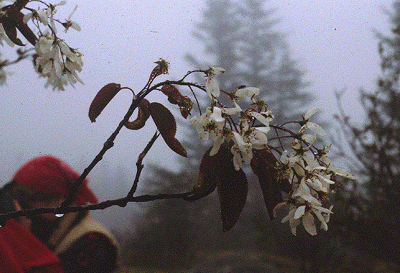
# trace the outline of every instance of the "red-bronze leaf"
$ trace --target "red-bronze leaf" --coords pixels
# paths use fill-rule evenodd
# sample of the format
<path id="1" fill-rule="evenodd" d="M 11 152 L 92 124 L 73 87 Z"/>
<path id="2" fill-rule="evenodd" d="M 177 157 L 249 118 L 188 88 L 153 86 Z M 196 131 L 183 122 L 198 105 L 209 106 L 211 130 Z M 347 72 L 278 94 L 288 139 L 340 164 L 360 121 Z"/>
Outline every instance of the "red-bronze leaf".
<path id="1" fill-rule="evenodd" d="M 173 104 L 177 104 L 181 102 L 182 96 L 178 89 L 173 85 L 167 84 L 166 84 L 162 86 L 161 91 L 166 95 L 167 95 L 169 101 Z"/>
<path id="2" fill-rule="evenodd" d="M 186 119 L 190 113 L 192 109 L 193 105 L 193 103 L 190 99 L 189 97 L 185 96 L 182 97 L 182 102 L 179 104 L 180 108 L 181 115 Z"/>
<path id="3" fill-rule="evenodd" d="M 121 85 L 119 84 L 114 83 L 110 83 L 101 88 L 101 89 L 97 94 L 93 100 L 90 106 L 89 111 L 89 117 L 92 122 L 95 122 L 96 118 L 99 116 L 102 111 L 106 106 L 121 89 Z"/>
<path id="4" fill-rule="evenodd" d="M 18 30 L 19 30 L 24 37 L 34 46 L 36 44 L 37 38 L 33 32 L 28 26 L 28 25 L 22 22 L 19 22 L 17 25 Z"/>
<path id="5" fill-rule="evenodd" d="M 181 144 L 175 137 L 176 131 L 176 122 L 174 117 L 170 111 L 166 107 L 159 103 L 153 102 L 148 107 L 150 114 L 154 121 L 161 135 L 166 143 L 170 148 L 172 150 L 178 154 L 182 156 L 187 157 L 187 152 Z"/>
<path id="6" fill-rule="evenodd" d="M 209 154 L 212 148 L 211 146 L 203 156 L 200 164 L 199 171 L 199 175 L 197 184 L 193 188 L 193 192 L 195 195 L 195 197 L 200 196 L 205 196 L 209 194 L 215 190 L 217 183 L 220 178 L 220 172 L 217 172 L 217 170 L 221 161 L 221 153 L 222 155 L 221 148 L 216 155 L 210 156 Z"/>
<path id="7" fill-rule="evenodd" d="M 245 205 L 248 191 L 248 185 L 245 173 L 240 168 L 239 172 L 235 170 L 232 160 L 233 156 L 228 147 L 220 147 L 221 157 L 217 171 L 220 178 L 217 184 L 221 211 L 221 216 L 223 231 L 227 231 L 234 227 L 237 222 L 242 211 Z"/>
<path id="8" fill-rule="evenodd" d="M 138 116 L 135 120 L 131 122 L 129 121 L 125 123 L 125 127 L 132 130 L 137 130 L 143 127 L 150 116 L 150 113 L 148 107 L 150 103 L 146 99 L 142 99 L 139 104 L 138 108 L 139 108 L 138 112 Z"/>
<path id="9" fill-rule="evenodd" d="M 191 101 L 189 97 L 185 96 L 182 95 L 176 86 L 170 84 L 166 84 L 162 86 L 161 90 L 164 94 L 168 96 L 168 101 L 173 104 L 177 104 L 180 108 L 181 113 L 184 118 L 186 119 L 190 113 L 193 106 L 193 102 Z"/>
<path id="10" fill-rule="evenodd" d="M 2 19 L 2 24 L 6 34 L 9 39 L 15 44 L 21 46 L 25 46 L 19 38 L 17 38 L 17 31 L 15 22 L 10 19 L 11 18 L 6 17 Z"/>
<path id="11" fill-rule="evenodd" d="M 269 217 L 271 220 L 275 218 L 273 214 L 273 210 L 278 203 L 282 202 L 281 183 L 289 183 L 286 181 L 280 181 L 278 175 L 276 164 L 278 161 L 270 150 L 254 150 L 253 153 L 253 157 L 251 163 L 251 167 L 253 171 L 258 177 L 259 181 L 262 191 L 264 199 L 265 205 L 266 205 Z"/>

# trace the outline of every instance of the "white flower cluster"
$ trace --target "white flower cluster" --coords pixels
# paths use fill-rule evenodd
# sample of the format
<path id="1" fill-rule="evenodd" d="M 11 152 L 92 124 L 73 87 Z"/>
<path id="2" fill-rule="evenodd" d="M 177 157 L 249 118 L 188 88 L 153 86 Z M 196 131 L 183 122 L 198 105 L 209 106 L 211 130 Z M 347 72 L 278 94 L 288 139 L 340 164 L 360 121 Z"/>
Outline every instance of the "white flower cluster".
<path id="1" fill-rule="evenodd" d="M 56 8 L 57 6 L 61 6 L 66 4 L 66 1 L 61 1 L 60 3 L 56 4 L 50 4 L 44 8 L 42 9 L 33 10 L 29 13 L 25 14 L 24 18 L 23 19 L 24 23 L 28 23 L 29 20 L 36 20 L 41 23 L 45 26 L 49 26 L 52 32 L 55 34 L 57 33 L 57 30 L 55 22 L 54 15 L 56 12 Z M 70 27 L 78 31 L 82 30 L 81 29 L 78 23 L 71 21 L 72 14 L 76 11 L 77 7 L 76 5 L 74 9 L 72 12 L 69 16 L 65 23 L 61 23 L 64 27 L 66 32 Z"/>
<path id="2" fill-rule="evenodd" d="M 57 30 L 54 17 L 57 6 L 65 5 L 67 1 L 62 1 L 57 4 L 48 4 L 45 8 L 33 10 L 25 15 L 23 19 L 26 24 L 32 19 L 39 29 L 39 38 L 35 45 L 37 56 L 35 60 L 36 68 L 40 75 L 47 78 L 46 86 L 52 86 L 53 89 L 64 90 L 64 86 L 69 84 L 74 87 L 75 83 L 79 82 L 83 84 L 83 81 L 78 77 L 78 72 L 81 72 L 83 63 L 81 58 L 82 54 L 77 50 L 72 48 L 65 43 L 65 41 L 56 36 Z M 57 20 L 62 24 L 66 31 L 70 28 L 80 31 L 80 25 L 71 20 L 71 15 L 77 10 L 77 5 L 64 24 Z M 40 23 L 49 28 L 50 31 L 41 32 L 39 24 Z"/>
<path id="3" fill-rule="evenodd" d="M 69 84 L 72 86 L 78 82 L 83 83 L 78 74 L 82 69 L 83 62 L 81 58 L 82 54 L 77 50 L 72 48 L 63 40 L 57 36 L 57 29 L 56 24 L 59 23 L 65 30 L 65 32 L 71 28 L 80 31 L 80 27 L 78 23 L 71 21 L 71 17 L 78 7 L 76 6 L 68 18 L 63 22 L 53 17 L 57 11 L 57 7 L 67 4 L 65 0 L 55 4 L 51 4 L 40 1 L 40 6 L 36 8 L 28 7 L 23 7 L 30 11 L 25 14 L 22 20 L 25 25 L 32 21 L 30 28 L 33 25 L 37 30 L 37 37 L 31 36 L 30 42 L 35 45 L 36 54 L 34 55 L 34 59 L 36 70 L 41 76 L 47 78 L 46 87 L 51 85 L 54 89 L 65 90 L 65 86 Z M 0 24 L 0 46 L 5 40 L 9 45 L 13 46 L 13 44 L 6 34 L 2 24 Z M 4 4 L 0 0 L 0 7 Z"/>
<path id="4" fill-rule="evenodd" d="M 210 152 L 210 156 L 215 155 L 218 151 L 222 143 L 228 140 L 233 140 L 234 144 L 231 148 L 235 170 L 239 170 L 242 166 L 242 161 L 249 165 L 253 156 L 252 149 L 262 149 L 266 147 L 268 142 L 267 134 L 270 129 L 269 124 L 273 117 L 272 113 L 266 108 L 259 112 L 253 111 L 243 111 L 236 101 L 248 96 L 255 101 L 254 97 L 259 94 L 259 88 L 248 87 L 239 89 L 235 93 L 235 98 L 233 101 L 234 107 L 229 108 L 213 106 L 207 108 L 205 113 L 199 117 L 195 116 L 190 120 L 191 124 L 195 127 L 202 140 L 208 140 L 210 137 L 214 142 L 213 148 Z M 226 70 L 216 67 L 208 69 L 208 76 L 206 82 L 206 90 L 209 97 L 213 100 L 220 95 L 220 90 L 214 78 Z M 233 125 L 233 115 L 241 113 L 238 124 Z M 259 122 L 258 126 L 253 126 L 257 120 Z M 232 128 L 226 127 L 229 123 Z M 228 118 L 230 122 L 227 122 Z"/>
<path id="5" fill-rule="evenodd" d="M 319 108 L 313 108 L 304 115 L 302 122 L 298 122 L 301 126 L 298 133 L 291 136 L 296 140 L 291 143 L 293 152 L 290 156 L 287 150 L 283 151 L 278 166 L 279 172 L 282 179 L 286 179 L 292 184 L 292 189 L 286 201 L 277 205 L 274 212 L 284 205 L 289 205 L 289 214 L 282 219 L 282 223 L 289 222 L 292 233 L 296 235 L 296 227 L 302 222 L 307 232 L 312 235 L 316 235 L 316 218 L 320 223 L 322 229 L 327 230 L 332 207 L 324 208 L 322 204 L 330 191 L 330 186 L 336 183 L 336 175 L 351 179 L 356 179 L 351 174 L 335 167 L 327 156 L 330 146 L 319 150 L 313 146 L 318 136 L 322 137 L 326 134 L 320 125 L 310 121 L 311 116 L 317 112 Z M 217 107 L 216 100 L 221 92 L 214 77 L 224 72 L 222 68 L 213 67 L 207 70 L 206 91 L 209 97 L 213 102 L 211 107 L 207 108 L 205 113 L 199 117 L 195 116 L 190 121 L 199 134 L 202 140 L 212 139 L 214 143 L 209 156 L 215 155 L 224 141 L 233 141 L 231 148 L 235 169 L 240 171 L 243 162 L 249 165 L 253 157 L 253 150 L 263 149 L 267 147 L 268 141 L 267 134 L 270 130 L 270 122 L 274 119 L 271 111 L 267 109 L 266 103 L 257 96 L 260 92 L 258 88 L 250 87 L 239 88 L 231 97 L 235 106 L 231 108 Z M 239 100 L 249 96 L 258 110 L 252 109 L 242 110 L 238 104 Z M 232 116 L 237 114 L 241 114 L 237 123 Z"/>
<path id="6" fill-rule="evenodd" d="M 64 90 L 64 86 L 69 83 L 73 86 L 78 81 L 83 84 L 83 82 L 78 76 L 77 72 L 81 72 L 83 63 L 81 59 L 82 54 L 78 50 L 70 48 L 65 42 L 50 35 L 40 36 L 35 46 L 36 52 L 38 56 L 35 61 L 37 71 L 43 76 L 48 78 L 46 86 L 50 85 L 55 89 Z"/>
<path id="7" fill-rule="evenodd" d="M 326 231 L 328 228 L 327 224 L 332 212 L 332 205 L 329 209 L 322 206 L 324 199 L 330 191 L 330 187 L 335 184 L 336 176 L 340 176 L 351 179 L 356 179 L 350 173 L 335 167 L 327 156 L 331 146 L 329 146 L 317 151 L 313 150 L 311 145 L 315 142 L 317 135 L 323 136 L 325 134 L 322 128 L 308 119 L 319 109 L 315 108 L 307 112 L 304 117 L 304 124 L 299 131 L 300 137 L 303 141 L 297 141 L 292 142 L 292 147 L 293 153 L 289 156 L 286 150 L 282 153 L 280 161 L 282 174 L 293 186 L 293 193 L 289 196 L 287 201 L 277 205 L 275 212 L 283 205 L 289 205 L 289 212 L 287 216 L 282 219 L 282 223 L 288 222 L 292 232 L 295 236 L 297 227 L 301 222 L 305 229 L 310 235 L 317 235 L 315 215 L 321 225 L 321 229 Z M 306 134 L 308 129 L 314 134 Z"/>

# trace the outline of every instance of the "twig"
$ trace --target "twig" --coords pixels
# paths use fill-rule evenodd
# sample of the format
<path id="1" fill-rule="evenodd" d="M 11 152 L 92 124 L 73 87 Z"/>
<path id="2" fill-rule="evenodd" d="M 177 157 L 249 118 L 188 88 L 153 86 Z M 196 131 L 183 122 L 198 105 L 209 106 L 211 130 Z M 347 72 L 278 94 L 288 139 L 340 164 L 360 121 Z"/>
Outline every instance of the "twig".
<path id="1" fill-rule="evenodd" d="M 125 207 L 129 203 L 133 202 L 136 203 L 147 202 L 164 199 L 181 199 L 186 200 L 188 197 L 193 195 L 192 192 L 186 192 L 182 193 L 168 194 L 144 195 L 134 197 L 133 196 L 110 200 L 108 200 L 95 204 L 80 206 L 71 206 L 64 208 L 58 207 L 48 208 L 50 207 L 42 208 L 21 210 L 9 213 L 4 214 L 0 214 L 0 225 L 3 226 L 5 222 L 10 219 L 14 219 L 19 217 L 24 216 L 30 217 L 35 215 L 47 213 L 60 214 L 64 214 L 72 212 L 86 211 L 91 210 L 102 210 L 114 206 Z"/>
<path id="2" fill-rule="evenodd" d="M 156 132 L 153 136 L 152 138 L 146 146 L 142 153 L 139 154 L 138 160 L 136 164 L 137 168 L 137 171 L 133 185 L 127 196 L 127 198 L 133 197 L 133 195 L 136 191 L 139 180 L 140 175 L 142 170 L 144 166 L 142 162 L 144 158 L 147 154 L 150 149 L 153 145 L 157 138 L 159 137 L 160 133 L 158 132 Z"/>

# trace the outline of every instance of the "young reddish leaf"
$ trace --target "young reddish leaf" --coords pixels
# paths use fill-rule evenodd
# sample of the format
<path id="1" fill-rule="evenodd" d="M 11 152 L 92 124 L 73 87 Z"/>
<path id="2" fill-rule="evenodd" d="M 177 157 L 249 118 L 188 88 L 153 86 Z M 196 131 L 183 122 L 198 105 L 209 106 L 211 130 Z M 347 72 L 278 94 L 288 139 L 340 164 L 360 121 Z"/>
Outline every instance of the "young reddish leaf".
<path id="1" fill-rule="evenodd" d="M 27 24 L 23 23 L 23 21 L 19 22 L 18 22 L 16 26 L 21 33 L 33 46 L 36 44 L 37 38 L 33 32 L 28 26 Z"/>
<path id="2" fill-rule="evenodd" d="M 187 152 L 181 144 L 175 137 L 176 131 L 176 122 L 174 117 L 171 113 L 166 107 L 159 103 L 153 102 L 155 103 L 150 103 L 148 108 L 151 116 L 153 119 L 161 135 L 166 143 L 170 148 L 172 150 L 178 154 L 182 156 L 187 157 Z"/>
<path id="3" fill-rule="evenodd" d="M 193 103 L 188 96 L 184 96 L 183 95 L 181 104 L 179 105 L 180 107 L 180 111 L 182 116 L 186 119 L 190 113 L 192 109 L 193 105 Z"/>
<path id="4" fill-rule="evenodd" d="M 17 33 L 16 24 L 14 21 L 7 17 L 3 18 L 2 19 L 2 24 L 6 34 L 9 39 L 15 44 L 21 46 L 25 46 L 19 38 L 17 38 Z"/>
<path id="5" fill-rule="evenodd" d="M 193 106 L 193 103 L 188 96 L 183 96 L 180 92 L 174 85 L 166 84 L 161 89 L 161 90 L 164 94 L 168 96 L 168 101 L 173 104 L 177 104 L 180 108 L 181 113 L 184 118 L 186 119 L 190 113 L 191 110 Z"/>
<path id="6" fill-rule="evenodd" d="M 246 202 L 248 187 L 246 176 L 243 170 L 236 171 L 232 161 L 233 156 L 228 147 L 220 147 L 221 157 L 220 162 L 216 171 L 218 172 L 217 176 L 221 178 L 218 181 L 217 186 L 219 197 L 221 213 L 221 218 L 223 227 L 223 231 L 227 231 L 234 227 L 237 222 Z"/>
<path id="7" fill-rule="evenodd" d="M 139 104 L 138 109 L 139 107 L 137 118 L 133 121 L 132 122 L 128 121 L 124 124 L 126 128 L 133 130 L 137 130 L 142 128 L 143 127 L 150 116 L 150 111 L 149 113 L 148 107 L 150 103 L 146 99 L 142 99 Z"/>
<path id="8" fill-rule="evenodd" d="M 210 156 L 209 154 L 212 148 L 211 146 L 203 156 L 200 164 L 199 171 L 199 175 L 197 184 L 193 188 L 193 192 L 195 195 L 195 197 L 200 196 L 205 196 L 209 194 L 215 190 L 217 183 L 220 178 L 219 176 L 220 172 L 217 172 L 221 159 L 221 151 L 220 149 L 216 155 Z"/>
<path id="9" fill-rule="evenodd" d="M 251 167 L 253 171 L 258 177 L 259 181 L 262 191 L 264 199 L 265 204 L 267 208 L 268 213 L 270 220 L 274 219 L 273 210 L 277 204 L 282 202 L 281 183 L 288 183 L 288 181 L 280 181 L 278 177 L 278 173 L 276 167 L 277 160 L 270 150 L 253 150 L 253 157 L 251 163 Z"/>
<path id="10" fill-rule="evenodd" d="M 173 104 L 179 104 L 181 101 L 183 96 L 182 95 L 178 89 L 173 85 L 167 84 L 166 84 L 162 86 L 161 91 L 166 95 L 167 95 L 169 101 Z"/>
<path id="11" fill-rule="evenodd" d="M 106 106 L 121 89 L 121 85 L 119 84 L 114 83 L 110 83 L 101 88 L 100 90 L 95 97 L 92 102 L 89 109 L 89 117 L 92 122 L 95 122 L 96 118 L 99 116 L 102 111 Z"/>

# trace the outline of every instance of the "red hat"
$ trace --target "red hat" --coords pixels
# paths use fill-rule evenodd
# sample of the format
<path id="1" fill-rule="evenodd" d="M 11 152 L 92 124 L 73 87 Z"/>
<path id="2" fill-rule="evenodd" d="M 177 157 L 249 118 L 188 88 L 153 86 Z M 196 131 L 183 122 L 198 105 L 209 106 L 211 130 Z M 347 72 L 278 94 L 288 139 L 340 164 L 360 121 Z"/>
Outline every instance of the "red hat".
<path id="1" fill-rule="evenodd" d="M 43 156 L 40 156 L 33 159 L 24 164 L 16 173 L 13 178 L 18 184 L 40 192 L 59 197 L 67 198 L 70 188 L 74 182 L 80 175 L 74 171 L 71 167 L 57 158 L 47 155 Z M 79 205 L 84 205 L 88 203 L 96 203 L 98 202 L 97 198 L 89 187 L 87 185 L 89 180 L 85 179 L 81 185 L 76 195 L 75 200 Z"/>

